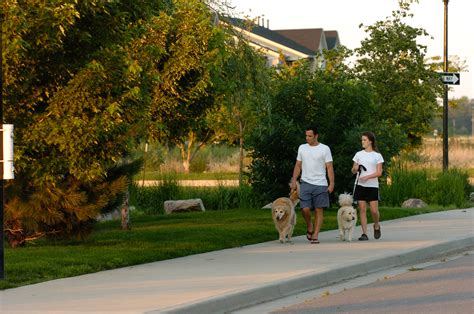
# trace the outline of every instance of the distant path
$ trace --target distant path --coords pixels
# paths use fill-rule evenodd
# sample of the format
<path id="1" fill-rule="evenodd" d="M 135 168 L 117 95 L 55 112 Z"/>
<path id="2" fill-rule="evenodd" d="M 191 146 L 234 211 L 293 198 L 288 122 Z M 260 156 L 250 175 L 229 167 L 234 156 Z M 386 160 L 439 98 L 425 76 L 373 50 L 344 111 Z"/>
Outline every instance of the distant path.
<path id="1" fill-rule="evenodd" d="M 239 180 L 176 180 L 179 186 L 200 187 L 206 187 L 227 186 L 239 186 Z M 136 180 L 137 186 L 156 186 L 158 185 L 163 181 L 159 180 Z"/>

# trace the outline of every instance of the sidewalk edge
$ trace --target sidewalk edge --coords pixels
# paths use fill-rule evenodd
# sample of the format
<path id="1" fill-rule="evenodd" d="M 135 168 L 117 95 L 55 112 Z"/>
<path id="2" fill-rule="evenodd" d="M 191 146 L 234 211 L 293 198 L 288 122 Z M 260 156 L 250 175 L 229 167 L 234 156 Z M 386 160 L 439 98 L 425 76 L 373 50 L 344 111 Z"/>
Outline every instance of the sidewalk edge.
<path id="1" fill-rule="evenodd" d="M 260 287 L 218 296 L 195 302 L 180 305 L 165 309 L 148 311 L 147 313 L 220 313 L 233 311 L 299 293 L 311 290 L 319 289 L 329 285 L 369 274 L 375 272 L 396 267 L 418 263 L 456 253 L 474 247 L 474 235 L 438 243 L 430 246 L 418 248 L 402 253 L 376 259 L 369 262 L 344 266 L 324 272 L 311 273 L 304 276 L 281 281 L 268 284 Z"/>

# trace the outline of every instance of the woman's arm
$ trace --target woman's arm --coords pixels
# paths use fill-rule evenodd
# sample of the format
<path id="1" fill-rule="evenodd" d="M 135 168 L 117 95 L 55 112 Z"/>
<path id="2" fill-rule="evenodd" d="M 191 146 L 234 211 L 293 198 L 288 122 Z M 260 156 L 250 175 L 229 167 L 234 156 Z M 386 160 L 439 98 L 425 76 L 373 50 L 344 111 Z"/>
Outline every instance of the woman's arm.
<path id="1" fill-rule="evenodd" d="M 376 171 L 375 172 L 359 178 L 360 181 L 363 182 L 369 179 L 374 178 L 380 177 L 382 174 L 382 167 L 383 163 L 378 163 L 376 167 Z"/>
<path id="2" fill-rule="evenodd" d="M 357 173 L 359 168 L 359 164 L 355 162 L 354 161 L 351 171 L 354 175 L 355 174 Z"/>

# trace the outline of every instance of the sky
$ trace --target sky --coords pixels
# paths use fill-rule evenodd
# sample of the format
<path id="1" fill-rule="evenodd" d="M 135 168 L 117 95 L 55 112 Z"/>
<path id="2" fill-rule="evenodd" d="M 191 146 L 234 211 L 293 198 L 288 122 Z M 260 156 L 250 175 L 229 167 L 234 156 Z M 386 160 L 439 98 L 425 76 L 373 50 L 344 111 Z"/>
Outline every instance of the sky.
<path id="1" fill-rule="evenodd" d="M 398 0 L 228 0 L 235 8 L 235 12 L 251 17 L 262 16 L 265 20 L 269 20 L 270 29 L 322 28 L 326 30 L 337 30 L 342 44 L 351 49 L 359 47 L 366 34 L 359 26 L 360 24 L 371 25 L 377 21 L 384 20 L 391 15 L 392 11 L 398 9 Z M 472 19 L 474 19 L 474 0 L 450 0 L 448 4 L 448 56 L 455 55 L 466 61 L 468 68 L 468 72 L 461 72 L 460 85 L 452 85 L 449 94 L 449 98 L 458 98 L 464 96 L 474 99 L 474 37 L 472 33 Z M 428 38 L 419 38 L 419 43 L 427 46 L 427 57 L 444 55 L 444 0 L 419 0 L 419 3 L 412 4 L 410 12 L 414 14 L 413 18 L 406 20 L 406 23 L 414 27 L 425 29 L 434 39 Z"/>

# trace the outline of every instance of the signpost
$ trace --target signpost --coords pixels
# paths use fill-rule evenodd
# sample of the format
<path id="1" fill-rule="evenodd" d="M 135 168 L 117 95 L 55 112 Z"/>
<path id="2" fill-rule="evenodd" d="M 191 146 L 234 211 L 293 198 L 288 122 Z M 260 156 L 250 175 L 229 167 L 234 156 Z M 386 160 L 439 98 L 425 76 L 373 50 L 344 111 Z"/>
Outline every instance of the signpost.
<path id="1" fill-rule="evenodd" d="M 441 73 L 440 73 L 443 84 L 452 85 L 460 85 L 460 73 L 448 72 L 443 72 Z"/>
<path id="2" fill-rule="evenodd" d="M 0 124 L 0 193 L 0 279 L 4 279 L 4 180 L 14 179 L 13 164 L 13 125 L 9 124 Z M 0 106 L 0 115 L 2 114 L 2 110 Z"/>
<path id="3" fill-rule="evenodd" d="M 444 87 L 443 104 L 443 168 L 443 172 L 448 170 L 448 110 L 448 87 L 445 83 Z M 443 0 L 444 4 L 444 46 L 443 63 L 443 67 L 444 73 L 449 73 L 448 70 L 448 6 L 449 0 Z"/>

